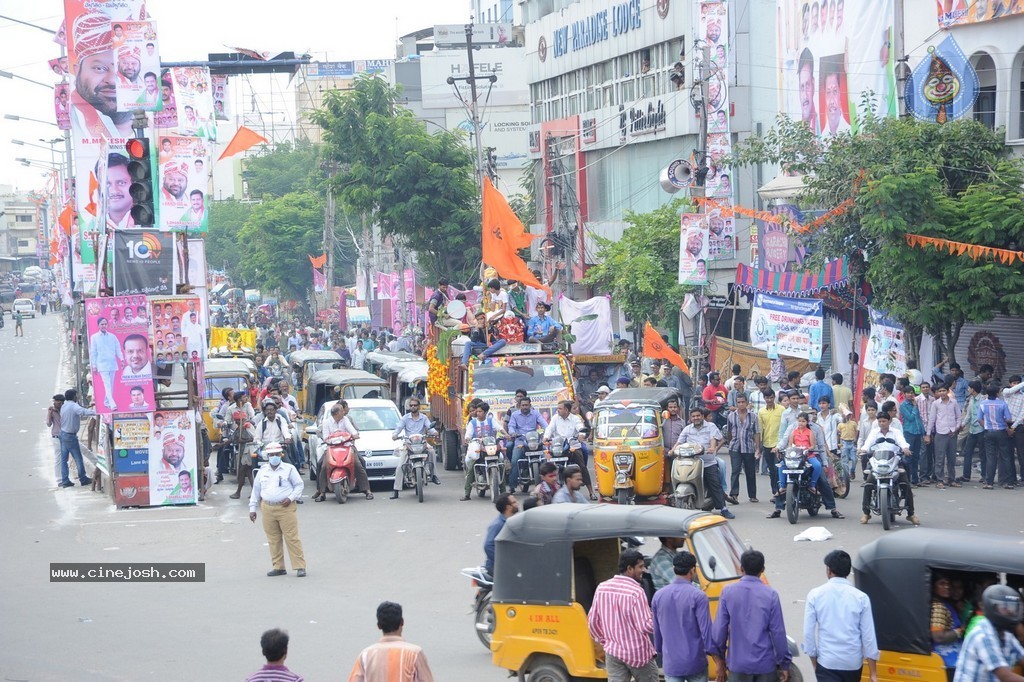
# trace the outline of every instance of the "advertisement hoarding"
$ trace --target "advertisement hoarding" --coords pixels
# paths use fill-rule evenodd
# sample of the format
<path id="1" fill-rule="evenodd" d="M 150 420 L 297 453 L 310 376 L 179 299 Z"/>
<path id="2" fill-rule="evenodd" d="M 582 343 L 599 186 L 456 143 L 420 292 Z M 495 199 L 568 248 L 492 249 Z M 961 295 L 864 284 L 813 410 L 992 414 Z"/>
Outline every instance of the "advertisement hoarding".
<path id="1" fill-rule="evenodd" d="M 813 362 L 820 362 L 822 353 L 823 313 L 823 301 L 816 299 L 777 297 L 757 291 L 754 295 L 750 324 L 751 344 L 755 347 L 766 351 L 769 358 L 776 359 L 780 356 L 804 358 Z"/>

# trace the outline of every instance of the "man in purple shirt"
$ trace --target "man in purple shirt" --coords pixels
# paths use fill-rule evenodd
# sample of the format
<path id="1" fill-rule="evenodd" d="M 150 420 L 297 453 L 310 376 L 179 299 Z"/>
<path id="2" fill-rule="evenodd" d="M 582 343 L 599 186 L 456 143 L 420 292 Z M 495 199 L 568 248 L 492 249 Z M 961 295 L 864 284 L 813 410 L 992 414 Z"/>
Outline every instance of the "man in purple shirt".
<path id="1" fill-rule="evenodd" d="M 983 489 L 992 489 L 997 466 L 999 470 L 999 483 L 1005 488 L 1013 490 L 1015 477 L 1010 442 L 1011 444 L 1013 418 L 1008 405 L 999 395 L 999 384 L 992 382 L 984 387 L 987 398 L 979 403 L 978 410 L 984 431 L 983 439 L 984 455 L 982 470 L 985 475 Z"/>
<path id="2" fill-rule="evenodd" d="M 700 588 L 694 585 L 696 558 L 689 551 L 679 551 L 673 560 L 674 581 L 658 590 L 652 601 L 654 624 L 654 643 L 658 654 L 662 656 L 662 667 L 667 682 L 708 682 L 707 656 L 710 651 L 715 658 L 716 668 L 722 669 L 723 663 L 713 652 L 710 615 L 707 596 Z"/>
<path id="3" fill-rule="evenodd" d="M 284 631 L 275 628 L 264 632 L 261 637 L 261 646 L 263 654 L 268 662 L 258 671 L 247 677 L 246 682 L 303 682 L 303 677 L 290 671 L 284 664 L 288 651 L 289 635 Z"/>
<path id="4" fill-rule="evenodd" d="M 507 433 L 514 438 L 515 443 L 511 460 L 511 467 L 509 473 L 509 485 L 512 490 L 519 473 L 518 464 L 525 451 L 525 435 L 546 429 L 548 425 L 541 413 L 533 408 L 529 397 L 521 397 L 518 404 L 519 409 L 511 414 L 508 424 Z"/>
<path id="5" fill-rule="evenodd" d="M 780 599 L 776 591 L 759 579 L 765 568 L 764 554 L 755 550 L 747 550 L 741 556 L 741 566 L 745 576 L 723 589 L 716 618 L 712 630 L 713 650 L 720 655 L 724 653 L 731 680 L 738 682 L 788 682 L 791 661 L 781 609 Z"/>

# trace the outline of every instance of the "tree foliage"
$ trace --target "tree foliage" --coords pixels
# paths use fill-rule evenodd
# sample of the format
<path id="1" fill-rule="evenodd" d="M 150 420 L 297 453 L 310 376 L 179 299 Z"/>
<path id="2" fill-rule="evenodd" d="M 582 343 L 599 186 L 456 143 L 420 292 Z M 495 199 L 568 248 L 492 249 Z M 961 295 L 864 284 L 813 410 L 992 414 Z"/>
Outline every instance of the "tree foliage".
<path id="1" fill-rule="evenodd" d="M 323 129 L 324 157 L 336 166 L 332 187 L 342 204 L 351 211 L 380 226 L 384 234 L 400 238 L 403 244 L 417 253 L 418 263 L 429 279 L 444 274 L 462 282 L 477 268 L 480 259 L 479 204 L 469 149 L 459 135 L 445 131 L 432 133 L 406 109 L 400 106 L 398 91 L 380 77 L 358 77 L 350 90 L 325 93 L 322 109 L 314 113 L 312 119 Z"/>
<path id="2" fill-rule="evenodd" d="M 641 214 L 629 212 L 623 218 L 629 225 L 618 240 L 596 237 L 599 263 L 588 270 L 584 282 L 599 286 L 610 295 L 619 307 L 636 322 L 650 320 L 655 324 L 669 323 L 670 328 L 674 326 L 680 304 L 688 288 L 678 284 L 680 232 L 680 212 L 686 205 L 685 200 L 677 199 L 650 212 Z"/>
<path id="3" fill-rule="evenodd" d="M 207 262 L 209 268 L 217 270 L 225 270 L 232 279 L 237 279 L 238 269 L 243 257 L 243 245 L 239 239 L 242 228 L 252 211 L 252 205 L 233 200 L 213 201 L 210 206 L 209 231 L 205 241 Z"/>
<path id="4" fill-rule="evenodd" d="M 824 146 L 801 123 L 782 117 L 763 138 L 751 138 L 736 147 L 738 164 L 774 163 L 793 173 L 806 174 L 806 191 L 800 200 L 802 206 L 828 210 L 849 197 L 855 197 L 852 209 L 833 219 L 807 239 L 812 264 L 846 255 L 872 286 L 875 306 L 886 309 L 907 326 L 913 350 L 922 330 L 938 337 L 950 358 L 964 323 L 983 323 L 999 312 L 1024 313 L 1024 271 L 1017 265 L 907 246 L 904 236 L 909 233 L 998 248 L 1024 244 L 1021 186 L 1024 181 L 1021 164 L 1011 158 L 1002 133 L 969 119 L 936 125 L 909 119 L 866 119 L 859 135 L 841 135 Z"/>
<path id="5" fill-rule="evenodd" d="M 273 148 L 266 145 L 262 146 L 262 154 L 246 157 L 242 175 L 248 184 L 249 196 L 256 199 L 271 197 L 280 197 L 292 192 L 311 191 L 322 195 L 325 191 L 326 176 L 321 168 L 321 160 L 318 147 L 308 142 L 290 143 L 277 143 Z"/>

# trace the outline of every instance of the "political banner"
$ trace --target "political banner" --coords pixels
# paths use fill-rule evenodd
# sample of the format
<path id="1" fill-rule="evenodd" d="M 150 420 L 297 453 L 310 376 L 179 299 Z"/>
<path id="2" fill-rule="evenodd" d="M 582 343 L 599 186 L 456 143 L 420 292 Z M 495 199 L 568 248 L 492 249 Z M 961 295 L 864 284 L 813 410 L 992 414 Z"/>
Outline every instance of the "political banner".
<path id="1" fill-rule="evenodd" d="M 63 131 L 70 130 L 71 126 L 70 100 L 71 94 L 70 84 L 65 83 L 59 83 L 54 86 L 54 96 L 55 120 L 59 129 Z"/>
<path id="2" fill-rule="evenodd" d="M 1017 0 L 936 0 L 939 27 L 944 29 L 959 25 L 979 23 L 1006 17 L 1024 14 L 1024 5 Z"/>
<path id="3" fill-rule="evenodd" d="M 207 199 L 210 179 L 210 142 L 196 137 L 185 137 L 161 134 L 158 138 L 158 173 L 160 185 L 159 202 L 159 223 L 161 231 L 177 231 L 186 230 L 190 233 L 204 233 L 208 231 L 208 214 Z"/>
<path id="4" fill-rule="evenodd" d="M 85 306 L 89 338 L 89 359 L 96 410 L 99 414 L 152 412 L 155 405 L 148 316 L 145 295 L 134 295 L 86 299 Z"/>
<path id="5" fill-rule="evenodd" d="M 183 410 L 163 410 L 153 413 L 153 423 L 149 445 L 149 506 L 196 504 L 201 472 L 197 464 L 196 425 L 194 414 Z"/>
<path id="6" fill-rule="evenodd" d="M 153 114 L 153 122 L 155 127 L 159 130 L 170 132 L 177 128 L 178 114 L 174 93 L 173 80 L 171 69 L 162 69 L 160 75 L 161 109 Z"/>
<path id="7" fill-rule="evenodd" d="M 823 313 L 823 301 L 816 299 L 778 297 L 756 291 L 751 312 L 750 334 L 752 346 L 767 351 L 769 357 L 787 356 L 807 359 L 813 362 L 819 362 L 822 355 Z"/>
<path id="8" fill-rule="evenodd" d="M 158 376 L 169 377 L 180 371 L 186 362 L 201 364 L 205 360 L 207 344 L 205 316 L 199 296 L 161 296 L 150 298 L 151 314 L 151 329 Z"/>
<path id="9" fill-rule="evenodd" d="M 213 97 L 210 73 L 208 67 L 178 67 L 170 69 L 174 100 L 177 111 L 176 133 L 180 135 L 197 137 L 210 140 L 216 140 L 216 126 L 213 115 Z"/>
<path id="10" fill-rule="evenodd" d="M 893 0 L 826 0 L 807 2 L 803 0 L 778 0 L 778 37 L 777 44 L 780 78 L 780 112 L 795 120 L 801 120 L 816 134 L 824 138 L 858 130 L 869 106 L 881 117 L 896 116 L 898 111 L 895 88 L 894 55 L 891 48 L 893 37 Z"/>
<path id="11" fill-rule="evenodd" d="M 155 23 L 146 21 L 127 22 L 129 21 L 112 23 L 114 54 L 117 63 L 116 86 L 117 110 L 122 111 L 131 111 L 139 109 L 147 111 L 159 111 L 162 107 L 159 84 L 160 64 Z"/>
<path id="12" fill-rule="evenodd" d="M 66 80 L 69 74 L 68 66 L 69 67 L 68 57 L 66 55 L 48 60 L 48 65 L 53 73 L 62 80 Z"/>
<path id="13" fill-rule="evenodd" d="M 64 22 L 61 29 L 66 37 L 70 71 L 76 74 L 86 71 L 78 68 L 79 62 L 89 61 L 96 58 L 110 68 L 106 73 L 114 72 L 114 49 L 124 42 L 123 22 L 146 21 L 145 0 L 119 0 L 110 2 L 91 0 L 64 0 Z M 103 95 L 111 100 L 110 105 L 114 105 L 113 93 Z M 113 23 L 122 25 L 119 32 Z M 106 76 L 98 74 L 102 79 Z"/>
<path id="14" fill-rule="evenodd" d="M 709 253 L 709 232 L 705 214 L 685 213 L 681 215 L 680 244 L 680 255 L 678 279 L 680 284 L 702 286 L 708 284 L 707 264 Z"/>
<path id="15" fill-rule="evenodd" d="M 219 348 L 223 347 L 229 350 L 234 351 L 245 349 L 254 350 L 256 343 L 256 331 L 252 329 L 223 327 L 211 327 L 210 348 Z"/>
<path id="16" fill-rule="evenodd" d="M 721 210 L 716 208 L 708 212 L 707 222 L 709 233 L 709 260 L 728 260 L 735 257 L 735 220 L 733 216 L 723 216 Z"/>
<path id="17" fill-rule="evenodd" d="M 126 474 L 148 474 L 149 468 L 149 444 L 151 437 L 151 424 L 148 416 L 128 416 L 116 414 L 113 418 L 113 470 L 117 475 Z"/>
<path id="18" fill-rule="evenodd" d="M 871 325 L 863 359 L 863 367 L 880 374 L 887 373 L 900 377 L 906 374 L 907 365 L 906 348 L 905 340 L 906 334 L 903 326 L 897 321 L 889 317 L 886 312 L 873 308 L 869 308 L 869 314 Z"/>
<path id="19" fill-rule="evenodd" d="M 174 235 L 145 230 L 119 230 L 114 232 L 113 265 L 114 295 L 144 294 L 152 296 L 173 295 Z"/>
<path id="20" fill-rule="evenodd" d="M 926 57 L 916 66 L 907 80 L 904 93 L 907 110 L 917 119 L 940 124 L 960 118 L 971 113 L 980 89 L 978 74 L 952 35 L 949 35 L 937 46 L 930 46 Z"/>
<path id="21" fill-rule="evenodd" d="M 230 120 L 228 92 L 228 76 L 224 75 L 211 75 L 211 81 L 213 92 L 213 112 L 215 120 L 221 120 L 225 121 Z"/>
<path id="22" fill-rule="evenodd" d="M 184 235 L 178 234 L 175 238 L 174 292 L 178 286 L 188 284 L 191 294 L 198 297 L 203 315 L 203 323 L 205 327 L 209 327 L 209 315 L 206 259 L 205 250 L 205 240 L 201 238 L 191 238 L 185 239 Z M 188 278 L 186 282 L 183 272 L 187 272 Z M 187 257 L 185 248 L 187 244 Z"/>

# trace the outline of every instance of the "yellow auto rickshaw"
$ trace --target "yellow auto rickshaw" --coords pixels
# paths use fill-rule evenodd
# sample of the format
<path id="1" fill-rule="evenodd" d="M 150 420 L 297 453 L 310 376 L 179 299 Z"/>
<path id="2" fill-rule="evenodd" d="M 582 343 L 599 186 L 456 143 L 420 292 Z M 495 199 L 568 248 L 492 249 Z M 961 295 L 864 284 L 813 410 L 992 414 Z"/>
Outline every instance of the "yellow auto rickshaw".
<path id="1" fill-rule="evenodd" d="M 740 558 L 746 547 L 727 521 L 717 514 L 658 506 L 555 504 L 512 515 L 496 538 L 493 587 L 483 622 L 478 611 L 476 630 L 494 625 L 489 644 L 494 664 L 525 680 L 528 674 L 530 681 L 565 682 L 574 679 L 607 679 L 604 652 L 589 634 L 587 616 L 598 584 L 616 575 L 623 538 L 636 536 L 657 537 L 685 537 L 687 549 L 697 558 L 697 582 L 709 598 L 712 617 L 715 613 L 721 591 L 743 575 Z M 796 665 L 790 667 L 790 681 L 803 682 Z M 791 639 L 788 647 L 794 659 L 800 655 Z M 709 678 L 716 672 L 713 660 L 709 656 Z"/>
<path id="2" fill-rule="evenodd" d="M 297 350 L 288 355 L 287 360 L 291 369 L 296 402 L 301 406 L 306 402 L 306 388 L 311 376 L 320 371 L 343 368 L 344 363 L 341 357 L 337 352 L 329 350 Z"/>
<path id="3" fill-rule="evenodd" d="M 219 445 L 221 437 L 219 429 L 212 417 L 212 412 L 219 407 L 223 398 L 222 393 L 225 388 L 232 388 L 235 392 L 246 391 L 253 395 L 258 384 L 258 377 L 254 365 L 246 359 L 226 357 L 228 358 L 212 358 L 207 360 L 204 366 L 203 411 L 203 418 L 212 443 Z"/>
<path id="4" fill-rule="evenodd" d="M 664 504 L 666 500 L 663 494 L 665 462 L 661 425 L 664 411 L 670 399 L 679 399 L 678 390 L 670 388 L 628 388 L 614 390 L 606 399 L 595 404 L 594 423 L 594 456 L 598 491 L 602 498 L 621 504 L 640 502 Z"/>
<path id="5" fill-rule="evenodd" d="M 1024 542 L 1018 537 L 963 531 L 918 528 L 893 535 L 887 534 L 860 549 L 854 561 L 854 583 L 870 597 L 880 659 L 877 664 L 877 679 L 881 682 L 898 682 L 909 680 L 920 682 L 947 682 L 945 662 L 933 649 L 930 625 L 932 586 L 936 573 L 962 581 L 965 587 L 965 597 L 972 599 L 988 584 L 1003 583 L 1019 589 L 1024 582 Z M 869 669 L 865 665 L 861 679 L 869 681 Z"/>

